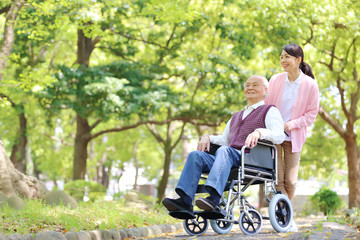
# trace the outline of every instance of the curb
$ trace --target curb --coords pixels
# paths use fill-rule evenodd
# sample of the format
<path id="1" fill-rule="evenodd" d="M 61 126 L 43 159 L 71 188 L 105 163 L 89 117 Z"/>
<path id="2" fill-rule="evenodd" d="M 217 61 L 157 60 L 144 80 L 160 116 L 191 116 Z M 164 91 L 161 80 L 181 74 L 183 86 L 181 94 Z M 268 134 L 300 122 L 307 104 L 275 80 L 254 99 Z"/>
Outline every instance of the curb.
<path id="1" fill-rule="evenodd" d="M 178 223 L 173 225 L 157 225 L 146 227 L 137 228 L 129 229 L 122 229 L 102 230 L 98 230 L 79 232 L 69 232 L 64 234 L 59 232 L 50 231 L 44 232 L 39 232 L 33 236 L 32 234 L 22 235 L 17 233 L 8 236 L 0 235 L 0 240 L 124 240 L 128 238 L 134 238 L 155 236 L 161 234 L 175 232 L 183 228 L 182 223 Z"/>

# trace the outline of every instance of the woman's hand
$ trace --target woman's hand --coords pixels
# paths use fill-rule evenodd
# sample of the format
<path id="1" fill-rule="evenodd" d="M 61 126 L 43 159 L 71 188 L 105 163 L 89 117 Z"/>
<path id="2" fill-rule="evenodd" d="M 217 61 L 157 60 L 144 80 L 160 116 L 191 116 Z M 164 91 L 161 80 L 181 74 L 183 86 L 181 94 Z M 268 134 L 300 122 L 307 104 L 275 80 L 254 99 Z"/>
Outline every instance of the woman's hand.
<path id="1" fill-rule="evenodd" d="M 209 135 L 206 135 L 202 136 L 202 137 L 199 143 L 198 142 L 197 150 L 202 151 L 209 151 L 210 149 L 210 139 Z"/>
<path id="2" fill-rule="evenodd" d="M 284 125 L 284 131 L 286 132 L 290 132 L 291 129 L 289 128 L 291 127 L 289 122 L 285 122 Z"/>

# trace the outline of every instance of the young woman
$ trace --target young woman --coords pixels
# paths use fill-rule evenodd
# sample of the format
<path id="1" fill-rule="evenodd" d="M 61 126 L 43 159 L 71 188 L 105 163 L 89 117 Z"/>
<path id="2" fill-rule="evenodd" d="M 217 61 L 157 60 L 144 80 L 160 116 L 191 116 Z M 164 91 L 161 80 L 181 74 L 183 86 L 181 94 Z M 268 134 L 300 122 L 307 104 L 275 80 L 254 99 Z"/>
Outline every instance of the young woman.
<path id="1" fill-rule="evenodd" d="M 300 158 L 300 153 L 304 142 L 305 144 L 307 127 L 314 122 L 319 110 L 319 90 L 310 66 L 304 62 L 304 56 L 302 48 L 296 44 L 288 44 L 283 47 L 280 59 L 280 63 L 284 70 L 283 73 L 276 74 L 270 79 L 268 96 L 265 100 L 265 104 L 274 104 L 280 111 L 284 121 L 284 129 L 288 136 L 282 144 L 277 145 L 278 155 L 278 183 L 277 190 L 288 196 L 290 200 L 293 198 L 297 181 Z"/>

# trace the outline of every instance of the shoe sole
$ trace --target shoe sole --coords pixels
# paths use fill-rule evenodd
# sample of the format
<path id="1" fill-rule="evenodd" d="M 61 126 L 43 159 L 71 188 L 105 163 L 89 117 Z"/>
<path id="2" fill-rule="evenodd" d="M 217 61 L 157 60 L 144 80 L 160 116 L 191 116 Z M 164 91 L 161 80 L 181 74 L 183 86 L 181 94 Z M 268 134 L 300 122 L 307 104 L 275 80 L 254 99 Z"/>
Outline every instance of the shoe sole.
<path id="1" fill-rule="evenodd" d="M 198 199 L 195 202 L 197 207 L 198 207 L 203 210 L 207 211 L 211 211 L 215 210 L 213 206 L 204 199 L 202 198 Z"/>
<path id="2" fill-rule="evenodd" d="M 182 209 L 182 207 L 178 205 L 173 203 L 174 202 L 168 201 L 165 199 L 162 201 L 162 203 L 168 210 L 169 211 L 176 211 Z"/>
<path id="3" fill-rule="evenodd" d="M 205 219 L 222 219 L 226 217 L 226 212 L 224 211 L 219 212 L 215 211 L 202 211 L 204 212 L 200 212 L 197 214 Z"/>
<path id="4" fill-rule="evenodd" d="M 178 219 L 193 219 L 197 217 L 192 213 L 193 212 L 178 210 L 180 211 L 170 211 L 169 214 L 171 216 Z"/>

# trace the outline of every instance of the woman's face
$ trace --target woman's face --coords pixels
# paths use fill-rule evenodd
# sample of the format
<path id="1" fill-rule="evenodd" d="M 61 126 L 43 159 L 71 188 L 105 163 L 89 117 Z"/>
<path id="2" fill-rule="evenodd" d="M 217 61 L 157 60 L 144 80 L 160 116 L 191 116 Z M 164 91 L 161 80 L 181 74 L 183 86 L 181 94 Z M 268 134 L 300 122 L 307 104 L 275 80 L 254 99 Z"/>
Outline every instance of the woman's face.
<path id="1" fill-rule="evenodd" d="M 301 63 L 301 57 L 295 58 L 297 57 L 292 56 L 283 50 L 281 54 L 280 60 L 280 64 L 281 64 L 285 72 L 291 72 L 298 71 L 300 63 Z"/>

